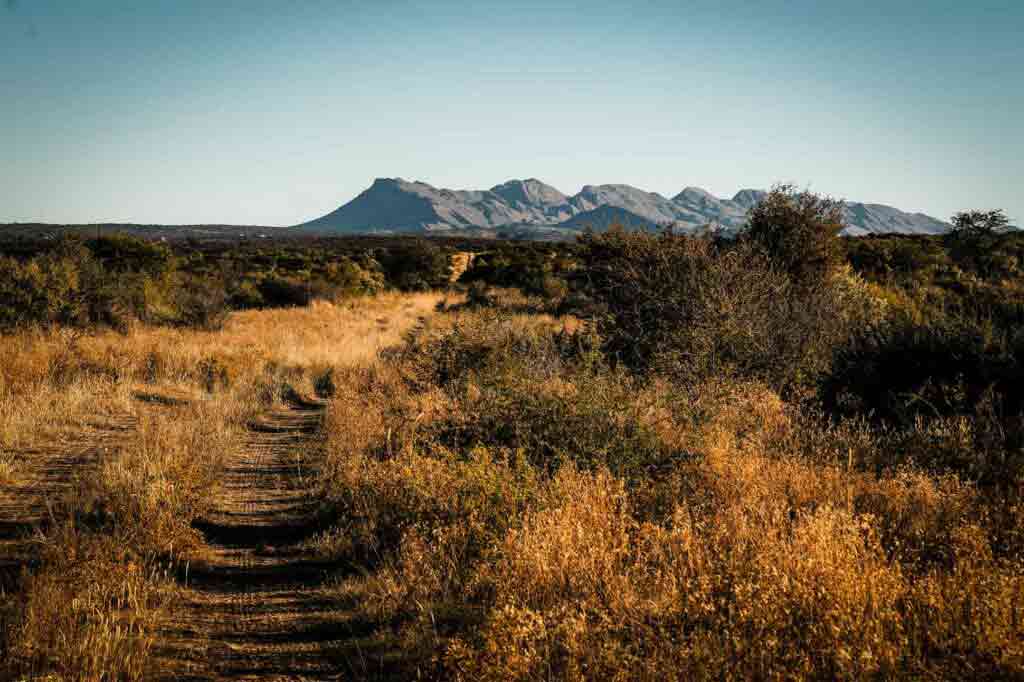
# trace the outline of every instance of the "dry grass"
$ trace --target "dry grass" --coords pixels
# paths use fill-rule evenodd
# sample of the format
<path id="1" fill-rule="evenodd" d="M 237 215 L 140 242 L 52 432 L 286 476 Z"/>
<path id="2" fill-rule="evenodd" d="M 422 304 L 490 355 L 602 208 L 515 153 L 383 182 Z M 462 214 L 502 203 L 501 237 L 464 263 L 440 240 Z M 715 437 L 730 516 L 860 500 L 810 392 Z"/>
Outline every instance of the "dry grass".
<path id="1" fill-rule="evenodd" d="M 84 680 L 147 679 L 156 625 L 173 602 L 174 588 L 167 569 L 201 548 L 202 539 L 191 523 L 205 513 L 218 485 L 225 456 L 239 446 L 249 420 L 287 395 L 329 392 L 335 374 L 373 365 L 380 349 L 395 344 L 438 305 L 439 294 L 387 295 L 334 305 L 318 302 L 307 308 L 245 312 L 233 315 L 222 331 L 207 332 L 136 326 L 127 333 L 101 332 L 86 335 L 59 330 L 0 337 L 0 452 L 11 453 L 42 443 L 55 444 L 105 416 L 130 415 L 136 426 L 122 443 L 90 470 L 76 472 L 79 480 L 59 506 L 61 521 L 40 541 L 39 568 L 25 578 L 17 598 L 17 617 L 4 636 L 10 672 Z M 8 459 L 0 458 L 3 475 L 13 477 L 36 463 Z"/>
<path id="2" fill-rule="evenodd" d="M 658 379 L 641 382 L 607 366 L 578 320 L 541 314 L 535 301 L 499 293 L 496 308 L 462 308 L 418 322 L 436 307 L 437 296 L 385 297 L 348 304 L 235 315 L 220 333 L 138 328 L 126 336 L 100 334 L 71 340 L 56 334 L 1 340 L 12 358 L 3 376 L 5 406 L 36 400 L 61 417 L 51 426 L 28 411 L 4 413 L 5 443 L 27 443 L 83 420 L 92 396 L 101 411 L 134 410 L 139 426 L 131 441 L 85 478 L 69 504 L 75 520 L 47 537 L 43 563 L 19 597 L 22 617 L 11 647 L 26 671 L 55 671 L 77 679 L 144 678 L 155 618 L 173 603 L 159 561 L 187 555 L 200 542 L 189 522 L 203 514 L 221 465 L 216 454 L 231 451 L 251 416 L 288 392 L 331 394 L 315 488 L 338 522 L 310 544 L 324 556 L 363 569 L 335 584 L 391 651 L 388 661 L 352 663 L 365 676 L 487 680 L 616 679 L 818 679 L 1018 677 L 1024 675 L 1024 566 L 1021 555 L 1024 506 L 1013 497 L 990 497 L 974 484 L 914 467 L 861 422 L 828 425 L 760 383 L 725 379 L 681 385 Z M 131 396 L 141 391 L 186 399 L 184 404 L 141 407 Z"/>
<path id="3" fill-rule="evenodd" d="M 59 435 L 62 429 L 73 429 L 98 415 L 130 412 L 138 407 L 132 401 L 133 391 L 150 385 L 195 396 L 197 390 L 218 394 L 218 401 L 227 393 L 251 412 L 262 408 L 284 381 L 297 390 L 312 389 L 312 380 L 329 367 L 345 367 L 371 363 L 380 349 L 397 343 L 422 315 L 429 313 L 441 298 L 437 294 L 404 295 L 389 294 L 369 299 L 357 299 L 337 305 L 318 301 L 309 307 L 234 313 L 223 331 L 210 332 L 139 326 L 126 335 L 110 331 L 87 335 L 65 330 L 28 332 L 0 338 L 0 354 L 5 358 L 0 368 L 0 449 L 11 450 Z"/>
<path id="4" fill-rule="evenodd" d="M 149 655 L 155 643 L 156 625 L 170 598 L 170 583 L 157 567 L 125 556 L 123 545 L 111 537 L 82 532 L 70 524 L 50 534 L 42 556 L 43 568 L 29 576 L 18 596 L 19 619 L 7 642 L 10 658 L 4 664 L 33 679 L 52 673 L 59 679 L 94 680 L 147 680 Z"/>
<path id="5" fill-rule="evenodd" d="M 365 617 L 378 623 L 380 640 L 400 649 L 407 665 L 391 673 L 472 680 L 628 679 L 763 679 L 1024 676 L 1024 568 L 1018 548 L 1005 540 L 1021 520 L 1019 504 L 985 498 L 977 486 L 903 465 L 874 472 L 858 465 L 885 461 L 884 443 L 856 423 L 829 427 L 787 404 L 762 384 L 726 381 L 682 388 L 655 381 L 623 395 L 595 383 L 587 355 L 548 351 L 543 338 L 558 321 L 498 315 L 485 310 L 456 313 L 372 372 L 348 374 L 330 409 L 323 483 L 343 522 L 320 540 L 322 552 L 363 562 L 368 575 L 341 581 L 338 590 L 360 604 Z M 573 418 L 585 404 L 589 420 L 634 421 L 656 435 L 654 444 L 626 428 L 604 430 L 608 453 L 627 453 L 649 463 L 618 478 L 591 456 Z M 536 454 L 549 446 L 567 455 L 551 474 Z M 452 423 L 476 445 L 452 446 Z M 506 399 L 527 386 L 540 402 Z M 545 415 L 568 417 L 561 425 L 545 421 Z"/>

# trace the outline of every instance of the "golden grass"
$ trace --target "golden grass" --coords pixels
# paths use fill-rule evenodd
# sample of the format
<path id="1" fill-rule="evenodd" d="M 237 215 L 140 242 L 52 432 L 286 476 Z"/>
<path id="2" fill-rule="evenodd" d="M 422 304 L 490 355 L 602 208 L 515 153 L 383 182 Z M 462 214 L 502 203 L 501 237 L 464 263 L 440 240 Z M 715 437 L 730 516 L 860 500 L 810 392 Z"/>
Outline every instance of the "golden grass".
<path id="1" fill-rule="evenodd" d="M 240 445 L 249 420 L 289 393 L 306 394 L 326 388 L 325 375 L 373 365 L 380 349 L 395 344 L 435 308 L 442 297 L 436 294 L 386 295 L 336 304 L 317 302 L 306 308 L 235 313 L 221 331 L 206 332 L 135 325 L 126 335 L 110 332 L 29 331 L 0 338 L 0 454 L 44 444 L 59 449 L 62 438 L 82 433 L 83 427 L 106 416 L 129 415 L 136 424 L 131 432 L 93 468 L 76 473 L 78 480 L 60 506 L 63 519 L 42 541 L 39 568 L 25 579 L 16 597 L 18 618 L 3 636 L 12 657 L 0 671 L 84 680 L 147 679 L 157 623 L 166 609 L 173 607 L 173 582 L 166 576 L 167 566 L 201 549 L 202 538 L 190 523 L 204 514 L 217 489 L 225 456 Z M 8 460 L 0 456 L 0 476 L 18 477 L 18 467 L 32 467 L 33 461 Z"/>
<path id="2" fill-rule="evenodd" d="M 12 632 L 7 633 L 11 659 L 4 662 L 1 672 L 17 671 L 33 680 L 54 672 L 58 679 L 93 680 L 144 680 L 151 671 L 148 664 L 150 653 L 156 642 L 155 629 L 161 615 L 170 601 L 170 584 L 158 567 L 125 557 L 123 545 L 114 538 L 82 532 L 68 524 L 49 535 L 43 554 L 43 568 L 28 576 L 18 596 L 19 619 Z"/>
<path id="3" fill-rule="evenodd" d="M 632 409 L 586 394 L 588 383 L 552 358 L 469 368 L 462 392 L 421 385 L 413 392 L 402 376 L 425 376 L 402 363 L 419 361 L 413 352 L 366 373 L 351 373 L 330 407 L 323 484 L 344 522 L 321 539 L 322 552 L 365 562 L 367 575 L 343 580 L 338 586 L 409 660 L 408 675 L 424 671 L 439 678 L 472 680 L 631 679 L 842 679 L 1024 675 L 1024 562 L 1005 540 L 1021 516 L 963 481 L 903 466 L 874 473 L 857 466 L 860 461 L 882 461 L 879 445 L 855 423 L 830 428 L 806 417 L 761 384 L 722 382 L 680 389 L 654 381 L 632 395 Z M 509 371 L 547 400 L 590 401 L 590 405 L 645 423 L 666 447 L 684 455 L 672 466 L 661 465 L 638 479 L 619 479 L 600 466 L 588 471 L 569 463 L 550 475 L 525 462 L 529 455 L 482 444 L 473 451 L 452 451 L 434 427 L 455 424 L 465 428 L 489 412 L 477 387 Z M 551 321 L 502 315 L 499 323 L 485 312 L 462 312 L 433 326 L 447 344 L 416 343 L 446 356 L 475 352 L 488 338 L 492 348 L 515 348 L 509 337 L 551 333 Z M 504 417 L 514 431 L 541 428 L 511 410 Z M 546 424 L 538 433 L 558 434 Z"/>
<path id="4" fill-rule="evenodd" d="M 757 382 L 721 381 L 682 387 L 658 380 L 634 385 L 598 362 L 576 320 L 541 314 L 533 301 L 505 293 L 498 303 L 519 312 L 465 309 L 431 317 L 438 296 L 391 296 L 296 309 L 235 314 L 219 333 L 136 327 L 126 336 L 103 333 L 74 339 L 54 332 L 0 340 L 10 358 L 2 377 L 4 443 L 27 443 L 86 419 L 91 401 L 99 411 L 131 410 L 139 425 L 129 442 L 83 480 L 71 502 L 84 524 L 60 526 L 48 539 L 44 562 L 18 597 L 22 615 L 12 648 L 27 671 L 56 671 L 76 679 L 144 679 L 155 619 L 174 603 L 155 557 L 187 556 L 200 542 L 189 521 L 201 516 L 217 483 L 221 454 L 236 446 L 248 419 L 289 390 L 333 395 L 324 423 L 324 451 L 311 492 L 333 506 L 339 522 L 310 545 L 324 555 L 363 567 L 359 576 L 340 578 L 336 586 L 377 629 L 377 638 L 399 648 L 394 674 L 464 680 L 937 678 L 1024 675 L 1024 575 L 1019 528 L 1024 516 L 1019 500 L 989 499 L 975 485 L 905 465 L 878 469 L 861 465 L 886 461 L 885 445 L 857 422 L 828 427 Z M 616 476 L 592 449 L 638 457 L 637 465 Z M 141 391 L 187 399 L 183 404 L 142 408 L 131 397 Z M 551 468 L 535 453 L 507 442 L 563 453 L 565 464 Z M 31 403 L 59 415 L 52 424 L 16 406 Z M 406 337 L 427 316 L 420 334 Z M 541 422 L 555 414 L 565 423 Z"/>
<path id="5" fill-rule="evenodd" d="M 144 384 L 193 392 L 198 389 L 219 393 L 219 401 L 226 389 L 251 412 L 263 408 L 274 382 L 292 382 L 295 389 L 310 388 L 313 375 L 330 367 L 348 367 L 372 362 L 380 349 L 394 344 L 442 299 L 438 294 L 387 295 L 335 304 L 317 301 L 309 307 L 234 313 L 222 331 L 208 332 L 136 325 L 127 336 L 111 331 L 85 335 L 65 330 L 27 332 L 0 338 L 0 444 L 0 449 L 22 448 L 41 439 L 49 439 L 98 415 L 134 412 L 132 392 Z"/>

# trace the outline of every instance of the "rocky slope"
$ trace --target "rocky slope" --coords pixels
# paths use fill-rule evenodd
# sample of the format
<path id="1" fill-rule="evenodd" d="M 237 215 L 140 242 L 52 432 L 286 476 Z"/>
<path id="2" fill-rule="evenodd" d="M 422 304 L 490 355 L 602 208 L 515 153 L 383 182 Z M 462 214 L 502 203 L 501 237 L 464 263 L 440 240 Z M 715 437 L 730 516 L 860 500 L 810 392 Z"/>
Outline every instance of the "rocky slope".
<path id="1" fill-rule="evenodd" d="M 764 190 L 742 189 L 730 199 L 719 198 L 700 188 L 688 187 L 670 199 L 659 194 L 620 184 L 588 185 L 571 197 L 536 179 L 512 180 L 487 190 L 475 191 L 440 189 L 425 183 L 382 178 L 353 200 L 325 216 L 297 226 L 301 229 L 327 233 L 425 233 L 497 231 L 528 237 L 533 230 L 547 238 L 563 229 L 568 234 L 589 226 L 596 230 L 603 230 L 616 221 L 635 229 L 654 229 L 670 224 L 680 231 L 695 231 L 711 225 L 729 232 L 743 227 L 748 210 L 764 196 Z M 934 234 L 946 231 L 949 224 L 920 213 L 908 213 L 892 207 L 878 204 L 846 202 L 847 235 L 878 233 Z"/>

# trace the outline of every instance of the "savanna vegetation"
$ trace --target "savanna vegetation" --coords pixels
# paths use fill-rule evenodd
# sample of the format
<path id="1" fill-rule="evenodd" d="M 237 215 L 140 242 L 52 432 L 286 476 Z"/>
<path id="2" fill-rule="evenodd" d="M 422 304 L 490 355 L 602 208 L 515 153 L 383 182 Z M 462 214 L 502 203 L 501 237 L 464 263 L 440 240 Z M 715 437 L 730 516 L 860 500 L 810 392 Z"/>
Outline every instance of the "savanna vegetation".
<path id="1" fill-rule="evenodd" d="M 131 268 L 128 292 L 151 281 L 169 310 L 159 317 L 133 307 L 131 324 L 111 324 L 82 294 L 82 308 L 37 304 L 44 314 L 13 319 L 3 347 L 0 435 L 12 478 L 19 475 L 18 451 L 99 411 L 129 411 L 138 420 L 128 439 L 84 476 L 48 527 L 25 574 L 13 581 L 5 621 L 5 657 L 16 670 L 85 679 L 141 679 L 153 676 L 160 613 L 175 611 L 180 563 L 203 553 L 202 521 L 229 453 L 253 416 L 274 403 L 318 395 L 326 402 L 315 445 L 299 453 L 316 527 L 289 548 L 329 568 L 323 597 L 353 625 L 332 635 L 340 671 L 356 679 L 1010 679 L 1024 676 L 1024 400 L 1021 365 L 1024 237 L 1007 231 L 1001 213 L 959 213 L 949 236 L 843 239 L 837 203 L 781 186 L 754 209 L 749 230 L 734 239 L 612 230 L 567 244 L 461 244 L 457 250 L 477 252 L 458 286 L 466 294 L 404 293 L 448 286 L 447 247 L 418 241 L 406 255 L 343 256 L 363 273 L 383 273 L 377 286 L 340 286 L 321 300 L 262 298 L 256 309 L 226 313 L 218 326 L 190 322 L 174 292 L 200 281 L 219 281 L 228 311 L 245 281 L 259 292 L 269 277 L 294 277 L 309 292 L 342 256 L 308 249 L 263 271 L 250 253 L 239 276 L 218 256 L 172 254 L 169 266 Z M 4 283 L 58 279 L 71 262 L 79 273 L 108 272 L 97 244 L 73 244 L 8 262 Z M 165 396 L 157 407 L 137 401 L 138 394 Z"/>
<path id="2" fill-rule="evenodd" d="M 334 369 L 372 362 L 380 349 L 393 345 L 435 308 L 439 295 L 395 292 L 337 302 L 315 301 L 308 306 L 234 312 L 218 330 L 134 323 L 125 328 L 30 327 L 0 338 L 0 507 L 5 514 L 0 541 L 0 587 L 5 598 L 0 603 L 0 679 L 143 680 L 166 677 L 167 662 L 155 655 L 165 643 L 166 622 L 182 607 L 182 573 L 204 561 L 208 549 L 200 528 L 222 488 L 225 462 L 245 445 L 245 436 L 258 416 L 274 407 L 329 393 Z M 31 516 L 31 486 L 53 482 L 38 474 L 79 453 L 57 492 L 44 499 L 39 520 L 18 532 L 15 521 Z M 295 466 L 306 465 L 301 452 Z"/>
<path id="3" fill-rule="evenodd" d="M 362 238 L 226 242 L 218 241 L 153 242 L 125 235 L 114 234 L 88 238 L 76 234 L 50 241 L 0 241 L 0 329 L 56 324 L 68 327 L 124 327 L 134 321 L 155 325 L 215 329 L 222 325 L 230 311 L 306 305 L 314 300 L 335 301 L 388 291 L 416 292 L 446 288 L 451 276 L 451 256 L 459 249 L 473 248 L 477 243 L 458 239 L 442 240 Z"/>

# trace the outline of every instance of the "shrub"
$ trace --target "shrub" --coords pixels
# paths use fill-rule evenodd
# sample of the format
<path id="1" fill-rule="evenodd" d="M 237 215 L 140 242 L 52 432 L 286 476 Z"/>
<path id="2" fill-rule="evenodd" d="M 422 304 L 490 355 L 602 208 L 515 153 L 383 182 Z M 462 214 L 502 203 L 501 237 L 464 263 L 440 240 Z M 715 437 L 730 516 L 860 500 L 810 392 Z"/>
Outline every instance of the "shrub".
<path id="1" fill-rule="evenodd" d="M 176 269 L 175 259 L 171 250 L 166 244 L 121 234 L 101 236 L 86 243 L 90 251 L 106 271 L 121 273 L 130 272 L 140 273 L 157 278 Z"/>
<path id="2" fill-rule="evenodd" d="M 759 246 L 768 256 L 773 265 L 789 275 L 795 283 L 801 286 L 814 286 L 823 280 L 842 263 L 843 251 L 838 236 L 843 227 L 843 203 L 807 191 L 797 192 L 792 185 L 780 185 L 773 188 L 763 200 L 749 211 L 747 226 L 741 237 Z"/>
<path id="3" fill-rule="evenodd" d="M 1024 351 L 1024 336 L 1000 333 L 989 324 L 974 322 L 968 319 L 937 316 L 920 323 L 899 315 L 883 323 L 871 327 L 855 335 L 851 343 L 838 354 L 834 368 L 823 385 L 823 396 L 828 408 L 849 414 L 873 412 L 877 416 L 907 425 L 918 415 L 945 416 L 970 413 L 987 392 L 993 391 L 1001 395 L 1003 412 L 1012 415 L 1024 412 L 1024 371 L 1018 359 Z"/>
<path id="4" fill-rule="evenodd" d="M 178 319 L 179 323 L 188 327 L 209 331 L 215 331 L 221 329 L 227 320 L 229 312 L 225 288 L 220 282 L 205 280 L 191 280 L 179 290 L 177 299 Z"/>
<path id="5" fill-rule="evenodd" d="M 451 265 L 447 251 L 426 240 L 418 239 L 410 243 L 399 246 L 380 255 L 380 261 L 389 282 L 403 291 L 424 291 L 448 287 L 451 274 Z"/>
<path id="6" fill-rule="evenodd" d="M 273 307 L 305 306 L 309 304 L 311 298 L 309 284 L 293 279 L 272 275 L 261 280 L 258 285 L 260 295 L 265 305 Z"/>
<path id="7" fill-rule="evenodd" d="M 80 323 L 89 318 L 88 289 L 96 284 L 88 280 L 82 270 L 92 264 L 88 252 L 81 248 L 69 249 L 63 253 L 47 254 L 22 264 L 12 259 L 0 259 L 0 327 L 9 328 L 27 324 L 40 323 L 44 324 L 56 322 L 70 324 Z"/>
<path id="8" fill-rule="evenodd" d="M 972 210 L 959 212 L 952 217 L 952 228 L 946 236 L 947 242 L 950 246 L 952 255 L 956 261 L 978 272 L 985 278 L 1000 270 L 1000 261 L 996 247 L 1010 224 L 1003 210 L 980 211 Z"/>
<path id="9" fill-rule="evenodd" d="M 250 280 L 246 280 L 238 283 L 231 291 L 228 298 L 228 302 L 232 308 L 240 309 L 259 308 L 263 307 L 265 302 L 257 284 Z"/>
<path id="10" fill-rule="evenodd" d="M 331 263 L 327 266 L 325 277 L 326 282 L 331 286 L 336 294 L 345 295 L 374 294 L 382 291 L 385 287 L 384 274 L 377 269 L 366 268 L 349 258 L 344 258 L 337 262 Z M 374 262 L 373 265 L 379 265 Z"/>
<path id="11" fill-rule="evenodd" d="M 467 289 L 466 294 L 466 305 L 473 307 L 486 307 L 493 306 L 495 302 L 493 295 L 490 293 L 488 285 L 479 279 L 471 283 Z"/>
<path id="12" fill-rule="evenodd" d="M 843 342 L 851 327 L 860 323 L 868 307 L 863 288 L 850 285 L 850 275 L 835 270 L 817 287 L 799 287 L 751 241 L 718 245 L 707 239 L 665 234 L 656 236 L 640 233 L 587 235 L 581 241 L 587 292 L 603 309 L 596 322 L 610 356 L 632 368 L 657 373 L 690 383 L 721 375 L 763 380 L 783 390 L 797 390 L 810 385 L 826 370 L 836 347 Z"/>

